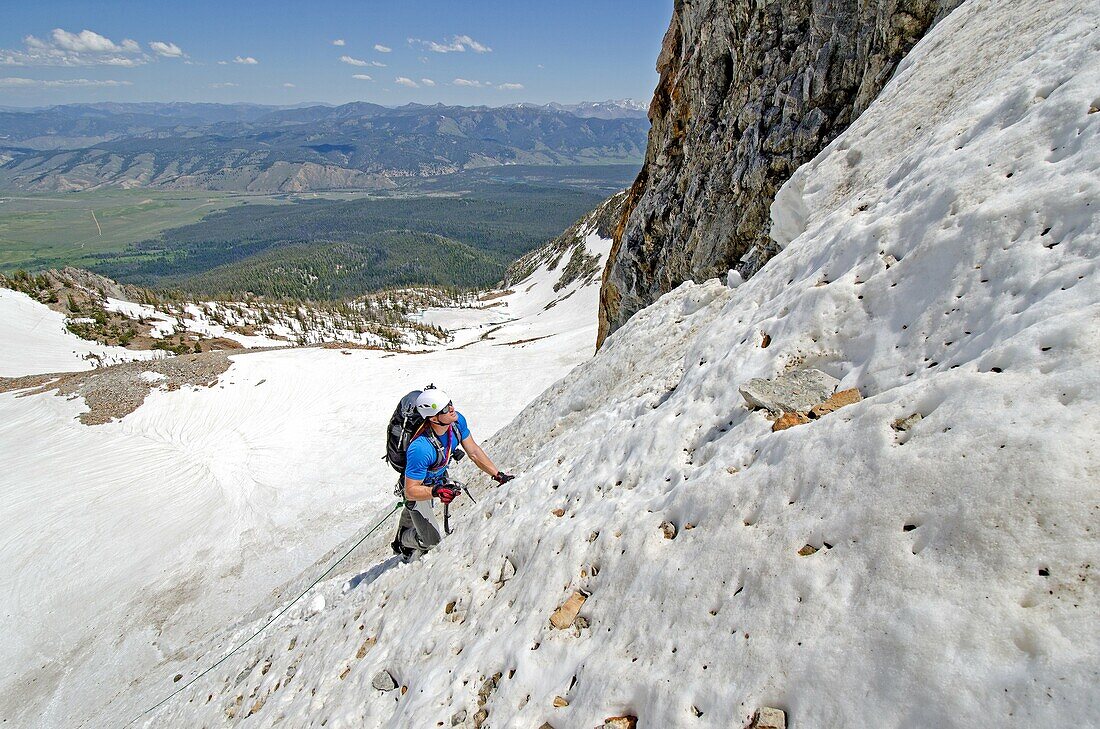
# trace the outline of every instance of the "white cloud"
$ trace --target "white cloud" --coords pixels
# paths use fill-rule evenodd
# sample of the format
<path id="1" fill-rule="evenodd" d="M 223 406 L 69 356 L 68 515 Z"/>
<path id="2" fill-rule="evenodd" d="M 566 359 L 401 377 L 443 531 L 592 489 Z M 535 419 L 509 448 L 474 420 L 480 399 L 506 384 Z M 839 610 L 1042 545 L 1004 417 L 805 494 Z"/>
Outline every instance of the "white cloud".
<path id="1" fill-rule="evenodd" d="M 439 53 L 464 52 L 468 50 L 478 53 L 487 53 L 493 50 L 489 47 L 476 41 L 467 35 L 457 35 L 448 40 L 442 42 L 430 41 L 413 38 L 407 39 L 410 46 L 421 47 L 433 52 Z"/>
<path id="2" fill-rule="evenodd" d="M 223 60 L 219 60 L 221 61 L 217 61 L 217 65 L 228 65 L 228 62 Z"/>
<path id="3" fill-rule="evenodd" d="M 296 88 L 296 85 L 290 82 L 282 84 L 283 88 Z"/>
<path id="4" fill-rule="evenodd" d="M 106 37 L 87 29 L 75 34 L 56 27 L 52 32 L 52 37 L 55 45 L 60 48 L 77 53 L 84 52 L 118 52 L 123 50 L 122 46 L 117 45 Z M 123 41 L 124 46 L 128 43 L 133 43 L 133 41 Z"/>
<path id="5" fill-rule="evenodd" d="M 16 77 L 1 77 L 0 82 L 0 88 L 61 88 L 84 87 L 108 87 L 129 86 L 133 83 L 129 81 L 77 79 L 47 80 L 21 78 Z"/>
<path id="6" fill-rule="evenodd" d="M 378 52 L 383 53 L 388 53 L 392 51 L 392 48 L 386 46 L 381 44 L 376 44 L 372 47 Z"/>
<path id="7" fill-rule="evenodd" d="M 379 62 L 380 61 L 372 61 L 371 60 L 370 65 L 374 67 L 383 68 L 387 67 L 387 64 Z"/>
<path id="8" fill-rule="evenodd" d="M 350 65 L 359 67 L 363 67 L 369 65 L 367 61 L 362 60 L 354 58 L 348 55 L 342 55 L 339 60 L 343 63 Z"/>
<path id="9" fill-rule="evenodd" d="M 477 53 L 486 53 L 491 52 L 491 48 L 480 43 L 474 40 L 468 35 L 461 35 L 454 38 L 455 41 L 461 43 L 471 50 Z"/>
<path id="10" fill-rule="evenodd" d="M 238 84 L 230 82 L 223 82 L 219 83 L 214 83 L 210 84 L 210 88 L 216 89 L 237 87 Z"/>
<path id="11" fill-rule="evenodd" d="M 428 87 L 432 87 L 436 86 L 436 82 L 434 80 L 427 78 L 423 78 L 420 80 L 423 85 Z"/>
<path id="12" fill-rule="evenodd" d="M 462 78 L 455 78 L 451 83 L 456 86 L 481 88 L 485 85 L 481 82 L 476 80 L 470 80 Z"/>
<path id="13" fill-rule="evenodd" d="M 370 75 L 364 74 L 356 74 L 351 77 L 354 79 L 368 81 L 373 81 L 373 79 Z"/>
<path id="14" fill-rule="evenodd" d="M 340 47 L 342 47 L 346 45 L 346 43 L 344 39 L 336 39 L 332 41 L 332 45 Z"/>
<path id="15" fill-rule="evenodd" d="M 257 65 L 259 62 L 254 57 L 248 56 L 243 57 L 238 55 L 234 59 L 234 63 L 246 65 Z"/>
<path id="16" fill-rule="evenodd" d="M 419 88 L 419 85 L 414 81 L 406 77 L 396 77 L 395 82 L 396 84 L 412 88 Z"/>
<path id="17" fill-rule="evenodd" d="M 155 53 L 163 57 L 176 58 L 186 57 L 180 47 L 175 44 L 170 42 L 152 41 L 148 45 Z"/>
<path id="18" fill-rule="evenodd" d="M 44 40 L 32 35 L 24 36 L 24 49 L 0 49 L 0 65 L 23 66 L 87 66 L 100 65 L 130 67 L 147 63 L 151 58 L 143 53 L 139 44 L 129 38 L 117 43 L 102 35 L 86 29 L 76 34 L 57 27 L 51 33 L 50 39 Z"/>
<path id="19" fill-rule="evenodd" d="M 501 90 L 520 90 L 524 89 L 523 84 L 517 83 L 502 83 L 496 87 Z"/>

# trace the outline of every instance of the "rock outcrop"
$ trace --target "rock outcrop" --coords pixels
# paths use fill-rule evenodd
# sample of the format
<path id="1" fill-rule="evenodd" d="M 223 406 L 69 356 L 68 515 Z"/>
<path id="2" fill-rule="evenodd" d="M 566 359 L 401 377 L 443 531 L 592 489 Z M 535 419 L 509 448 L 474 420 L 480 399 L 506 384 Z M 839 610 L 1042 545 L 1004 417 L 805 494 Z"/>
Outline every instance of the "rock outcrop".
<path id="1" fill-rule="evenodd" d="M 632 315 L 687 279 L 702 281 L 736 267 L 747 279 L 778 250 L 769 237 L 771 204 L 780 187 L 800 165 L 812 159 L 876 98 L 901 59 L 938 19 L 960 4 L 960 0 L 877 0 L 865 3 L 837 0 L 760 3 L 747 0 L 703 0 L 692 4 L 678 0 L 656 64 L 660 77 L 650 108 L 651 128 L 644 166 L 630 191 L 605 273 L 601 295 L 598 345 Z"/>

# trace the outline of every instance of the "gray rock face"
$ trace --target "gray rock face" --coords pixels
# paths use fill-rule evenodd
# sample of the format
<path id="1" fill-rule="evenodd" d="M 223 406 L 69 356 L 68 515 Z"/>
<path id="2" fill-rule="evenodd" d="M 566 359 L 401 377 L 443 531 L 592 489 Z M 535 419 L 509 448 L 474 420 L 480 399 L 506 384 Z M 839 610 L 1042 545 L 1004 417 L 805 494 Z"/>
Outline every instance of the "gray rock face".
<path id="1" fill-rule="evenodd" d="M 744 0 L 678 0 L 656 64 L 660 77 L 649 111 L 651 126 L 645 163 L 628 196 L 601 289 L 599 344 L 636 312 L 686 280 L 704 281 L 736 267 L 747 279 L 778 250 L 769 237 L 771 203 L 782 184 L 850 124 L 878 95 L 900 60 L 937 20 L 960 4 L 962 0 L 795 0 L 767 3 Z"/>
<path id="2" fill-rule="evenodd" d="M 792 371 L 771 380 L 759 378 L 750 380 L 738 390 L 749 405 L 755 408 L 763 408 L 776 413 L 787 412 L 806 412 L 829 398 L 835 391 L 840 381 L 827 374 L 816 369 Z"/>

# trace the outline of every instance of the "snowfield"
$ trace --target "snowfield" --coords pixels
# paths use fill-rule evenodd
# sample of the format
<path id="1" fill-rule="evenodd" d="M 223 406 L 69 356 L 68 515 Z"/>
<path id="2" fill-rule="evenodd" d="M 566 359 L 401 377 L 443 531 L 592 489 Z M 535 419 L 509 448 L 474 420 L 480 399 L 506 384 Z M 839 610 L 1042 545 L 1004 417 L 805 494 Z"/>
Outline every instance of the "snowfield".
<path id="1" fill-rule="evenodd" d="M 334 545 L 364 530 L 379 510 L 393 505 L 396 474 L 380 459 L 386 422 L 400 396 L 433 381 L 449 390 L 480 442 L 508 423 L 531 399 L 593 353 L 597 284 L 551 289 L 561 272 L 542 268 L 523 283 L 528 292 L 500 297 L 489 310 L 456 310 L 468 320 L 453 341 L 435 351 L 412 355 L 355 349 L 298 349 L 234 355 L 231 367 L 214 387 L 152 392 L 139 409 L 117 422 L 88 428 L 75 419 L 87 406 L 51 395 L 0 394 L 0 520 L 5 526 L 0 538 L 0 605 L 7 629 L 0 643 L 0 656 L 9 669 L 0 681 L 0 716 L 18 726 L 108 726 L 125 724 L 143 696 L 124 688 L 144 676 L 159 675 L 221 629 L 279 598 L 284 583 L 329 557 Z M 92 351 L 98 347 L 64 331 L 63 317 L 22 294 L 0 289 L 5 340 L 5 376 L 88 366 L 65 350 Z M 611 242 L 589 238 L 588 251 L 606 256 Z M 49 347 L 38 345 L 46 326 L 32 327 L 38 319 L 51 323 Z"/>
<path id="2" fill-rule="evenodd" d="M 314 349 L 242 355 L 213 390 L 156 394 L 122 422 L 88 429 L 71 421 L 79 402 L 0 395 L 0 433 L 7 467 L 0 481 L 4 543 L 3 613 L 17 629 L 4 640 L 3 716 L 19 726 L 102 725 L 291 727 L 592 727 L 615 715 L 637 715 L 641 727 L 740 727 L 762 705 L 784 709 L 791 727 L 1093 726 L 1100 711 L 1100 629 L 1098 625 L 1100 368 L 1100 173 L 1100 6 L 1068 0 L 1012 4 L 969 0 L 920 41 L 875 104 L 785 187 L 773 212 L 784 251 L 736 289 L 715 281 L 682 285 L 636 316 L 593 357 L 595 286 L 545 310 L 553 273 L 539 272 L 509 296 L 509 313 L 479 313 L 449 351 L 410 356 Z M 470 478 L 478 502 L 456 501 L 456 532 L 425 558 L 405 566 L 389 557 L 390 523 L 267 631 L 157 711 L 141 714 L 246 639 L 389 510 L 384 485 L 392 480 L 374 445 L 397 396 L 426 378 L 450 389 L 496 462 L 521 475 L 503 488 Z M 813 366 L 866 398 L 815 421 L 779 432 L 737 392 L 741 384 Z M 549 617 L 577 591 L 587 596 L 571 626 L 556 630 Z"/>

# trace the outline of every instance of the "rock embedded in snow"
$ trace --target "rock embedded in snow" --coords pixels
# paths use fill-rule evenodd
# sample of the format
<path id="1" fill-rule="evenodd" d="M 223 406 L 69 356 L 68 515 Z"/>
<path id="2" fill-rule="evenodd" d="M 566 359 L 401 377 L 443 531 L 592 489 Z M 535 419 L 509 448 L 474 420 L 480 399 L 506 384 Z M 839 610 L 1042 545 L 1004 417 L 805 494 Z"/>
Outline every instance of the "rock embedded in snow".
<path id="1" fill-rule="evenodd" d="M 836 392 L 825 401 L 813 407 L 808 413 L 810 418 L 816 419 L 850 404 L 854 404 L 862 400 L 862 396 L 857 388 L 852 388 Z"/>
<path id="2" fill-rule="evenodd" d="M 903 418 L 899 418 L 891 424 L 892 429 L 898 432 L 906 432 L 922 420 L 922 415 L 918 412 Z"/>
<path id="3" fill-rule="evenodd" d="M 394 690 L 398 688 L 398 684 L 390 673 L 386 670 L 381 670 L 373 676 L 371 683 L 372 687 L 381 692 L 386 692 Z"/>
<path id="4" fill-rule="evenodd" d="M 504 584 L 514 577 L 516 573 L 516 568 L 510 557 L 505 557 L 501 566 L 498 581 L 500 584 Z"/>
<path id="5" fill-rule="evenodd" d="M 554 708 L 563 708 L 568 706 L 569 704 L 568 700 L 561 696 L 555 696 L 553 703 Z"/>
<path id="6" fill-rule="evenodd" d="M 452 715 L 451 720 L 451 726 L 460 726 L 466 721 L 467 713 L 466 709 L 462 709 Z"/>
<path id="7" fill-rule="evenodd" d="M 636 716 L 628 715 L 605 718 L 602 729 L 636 729 L 638 720 Z"/>
<path id="8" fill-rule="evenodd" d="M 752 407 L 766 409 L 774 413 L 791 412 L 806 412 L 829 398 L 840 384 L 839 380 L 819 370 L 809 369 L 789 372 L 772 379 L 754 378 L 739 388 L 739 392 Z"/>
<path id="9" fill-rule="evenodd" d="M 799 425 L 811 422 L 810 418 L 802 413 L 798 412 L 786 412 L 774 421 L 772 428 L 772 432 L 776 432 L 790 428 Z"/>
<path id="10" fill-rule="evenodd" d="M 554 612 L 550 619 L 550 621 L 555 628 L 562 630 L 569 628 L 573 623 L 588 596 L 586 592 L 577 590 Z"/>
<path id="11" fill-rule="evenodd" d="M 678 533 L 675 525 L 672 522 L 666 521 L 659 525 L 665 538 L 669 540 L 675 539 Z"/>
<path id="12" fill-rule="evenodd" d="M 763 707 L 756 712 L 748 729 L 786 729 L 786 719 L 785 712 L 775 708 L 767 707 Z"/>

